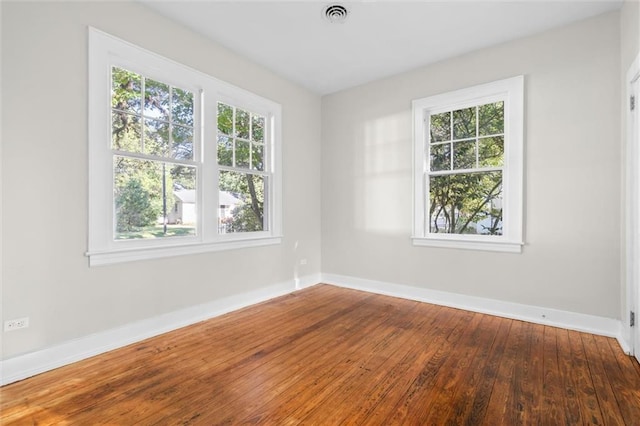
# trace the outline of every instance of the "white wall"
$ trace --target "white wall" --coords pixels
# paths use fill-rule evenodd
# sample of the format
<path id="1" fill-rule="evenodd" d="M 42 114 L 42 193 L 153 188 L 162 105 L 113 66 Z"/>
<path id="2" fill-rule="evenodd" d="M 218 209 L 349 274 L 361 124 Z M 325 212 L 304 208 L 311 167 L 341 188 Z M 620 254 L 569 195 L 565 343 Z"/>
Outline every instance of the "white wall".
<path id="1" fill-rule="evenodd" d="M 640 52 L 640 2 L 627 0 L 623 5 L 620 11 L 620 30 L 621 74 L 620 78 L 621 92 L 621 112 L 622 158 L 627 159 L 626 149 L 627 141 L 627 125 L 629 102 L 627 94 L 627 71 Z M 627 342 L 631 341 L 630 336 L 631 328 L 627 326 L 629 322 L 629 301 L 631 289 L 626 287 L 621 293 L 621 302 L 622 336 Z M 621 282 L 626 285 L 627 276 L 626 271 L 627 267 L 625 254 L 628 233 L 626 229 L 626 213 L 623 209 L 621 219 L 621 263 Z M 626 161 L 623 160 L 623 164 L 621 176 L 621 193 L 623 200 L 626 195 Z"/>
<path id="2" fill-rule="evenodd" d="M 545 33 L 483 50 L 322 98 L 322 272 L 336 274 L 612 318 L 620 318 L 620 219 L 621 208 L 620 185 L 621 150 L 620 125 L 620 47 L 619 14 L 615 12 Z M 412 147 L 411 100 L 520 74 L 525 74 L 525 245 L 522 254 L 492 253 L 411 246 L 412 218 Z"/>
<path id="3" fill-rule="evenodd" d="M 292 282 L 296 276 L 319 276 L 320 265 L 320 98 L 227 50 L 152 12 L 140 4 L 125 2 L 48 2 L 2 2 L 2 95 L 3 271 L 3 320 L 29 316 L 31 321 L 28 329 L 3 334 L 2 355 L 5 359 L 148 318 L 280 283 Z M 87 25 L 97 28 L 282 104 L 283 112 L 284 198 L 284 241 L 282 245 L 90 268 L 85 254 L 87 243 Z M 309 260 L 305 266 L 299 265 L 301 257 Z"/>

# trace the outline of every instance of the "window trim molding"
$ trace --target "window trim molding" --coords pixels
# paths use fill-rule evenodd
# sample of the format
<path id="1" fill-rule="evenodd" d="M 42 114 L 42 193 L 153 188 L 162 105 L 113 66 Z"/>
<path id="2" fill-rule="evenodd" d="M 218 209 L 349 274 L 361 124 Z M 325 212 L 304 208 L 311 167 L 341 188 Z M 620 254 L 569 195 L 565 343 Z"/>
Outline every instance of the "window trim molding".
<path id="1" fill-rule="evenodd" d="M 258 237 L 252 236 L 250 237 L 230 239 L 226 241 L 220 241 L 208 243 L 177 244 L 140 248 L 126 248 L 114 250 L 96 251 L 87 253 L 90 259 L 90 266 L 96 266 L 133 261 L 146 260 L 177 256 L 229 250 L 279 244 L 283 241 L 281 236 L 267 237 Z"/>
<path id="2" fill-rule="evenodd" d="M 524 166 L 524 75 L 505 79 L 418 99 L 412 101 L 413 123 L 413 201 L 414 205 L 412 239 L 414 246 L 422 246 L 520 253 L 524 244 L 523 232 Z M 429 231 L 427 212 L 428 185 L 425 177 L 428 172 L 428 152 L 425 120 L 428 115 L 477 105 L 489 98 L 504 100 L 505 104 L 505 145 L 503 173 L 503 189 L 506 205 L 503 222 L 505 233 L 500 236 L 449 234 L 436 234 Z"/>
<path id="3" fill-rule="evenodd" d="M 278 244 L 282 243 L 282 106 L 277 103 L 101 31 L 88 26 L 88 249 L 85 254 L 89 259 L 89 265 L 93 266 L 174 256 Z M 196 207 L 198 218 L 195 236 L 174 237 L 163 239 L 129 240 L 113 240 L 113 181 L 107 177 L 112 175 L 111 122 L 111 111 L 107 87 L 111 88 L 111 78 L 109 70 L 111 66 L 130 67 L 134 71 L 192 91 L 200 106 L 194 105 L 194 113 L 197 117 L 194 127 L 194 160 L 197 164 L 197 179 L 198 185 Z M 265 114 L 270 123 L 270 182 L 268 192 L 265 196 L 265 219 L 269 221 L 267 231 L 218 234 L 218 209 L 217 118 L 208 116 L 204 111 L 217 111 L 218 100 L 232 100 L 235 105 Z M 205 198 L 204 193 L 216 194 Z"/>

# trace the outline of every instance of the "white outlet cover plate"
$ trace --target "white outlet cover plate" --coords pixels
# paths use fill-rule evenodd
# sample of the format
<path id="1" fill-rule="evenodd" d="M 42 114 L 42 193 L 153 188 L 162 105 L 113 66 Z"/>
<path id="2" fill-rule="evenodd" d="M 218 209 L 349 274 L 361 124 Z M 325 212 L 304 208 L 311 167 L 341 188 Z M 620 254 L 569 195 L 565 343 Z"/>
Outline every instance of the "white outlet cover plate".
<path id="1" fill-rule="evenodd" d="M 8 320 L 4 322 L 4 331 L 12 331 L 21 329 L 26 328 L 29 326 L 29 318 L 27 317 L 23 317 L 25 318 L 21 318 L 12 320 Z"/>

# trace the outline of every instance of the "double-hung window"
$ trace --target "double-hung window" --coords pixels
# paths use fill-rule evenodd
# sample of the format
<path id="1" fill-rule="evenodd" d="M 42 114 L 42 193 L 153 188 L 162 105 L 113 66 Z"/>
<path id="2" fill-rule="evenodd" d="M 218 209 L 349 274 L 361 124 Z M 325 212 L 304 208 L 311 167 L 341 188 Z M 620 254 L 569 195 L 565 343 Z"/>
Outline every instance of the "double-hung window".
<path id="1" fill-rule="evenodd" d="M 414 244 L 419 245 L 499 251 L 520 252 L 522 244 L 523 162 L 523 76 L 511 78 L 413 101 L 414 121 Z"/>
<path id="2" fill-rule="evenodd" d="M 267 120 L 265 116 L 233 105 L 229 102 L 218 101 L 217 109 L 218 113 L 217 158 L 219 168 L 218 177 L 219 186 L 222 196 L 220 202 L 220 213 L 218 217 L 218 224 L 220 233 L 230 233 L 260 231 L 268 230 L 269 222 L 265 214 L 265 191 L 268 195 L 269 183 L 271 175 L 265 168 L 265 153 L 268 160 L 268 145 L 265 145 L 265 127 Z M 245 201 L 240 208 L 230 209 L 229 205 L 234 202 L 232 193 L 238 195 Z"/>
<path id="3" fill-rule="evenodd" d="M 281 109 L 278 104 L 96 30 L 89 29 L 89 258 L 92 265 L 279 243 L 281 238 L 281 211 L 280 144 Z"/>
<path id="4" fill-rule="evenodd" d="M 165 238 L 176 236 L 195 236 L 197 222 L 195 212 L 197 205 L 192 197 L 193 210 L 187 214 L 185 200 L 179 195 L 188 192 L 196 193 L 198 189 L 198 171 L 200 164 L 196 159 L 199 152 L 194 152 L 194 140 L 198 140 L 200 135 L 196 132 L 198 121 L 196 96 L 193 91 L 157 81 L 144 75 L 114 65 L 111 69 L 111 144 L 113 175 L 114 240 L 125 240 Z M 167 209 L 176 208 L 179 203 L 182 208 L 182 215 L 171 214 Z"/>

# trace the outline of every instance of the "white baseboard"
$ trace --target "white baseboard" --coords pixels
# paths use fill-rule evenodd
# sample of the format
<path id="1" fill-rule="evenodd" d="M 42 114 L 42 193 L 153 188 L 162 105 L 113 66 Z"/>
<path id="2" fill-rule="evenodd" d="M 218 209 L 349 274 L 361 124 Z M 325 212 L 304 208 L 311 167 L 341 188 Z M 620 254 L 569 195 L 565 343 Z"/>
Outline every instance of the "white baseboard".
<path id="1" fill-rule="evenodd" d="M 408 299 L 508 318 L 584 332 L 616 338 L 625 352 L 629 354 L 629 347 L 621 337 L 621 322 L 615 319 L 516 303 L 440 291 L 390 283 L 332 274 L 322 274 L 322 282 L 342 287 Z"/>
<path id="2" fill-rule="evenodd" d="M 0 361 L 0 385 L 12 383 L 35 375 L 155 336 L 267 300 L 290 293 L 296 290 L 314 285 L 320 282 L 320 274 L 297 278 L 294 280 L 227 297 L 207 303 L 154 317 L 76 339 L 48 348 Z"/>
<path id="3" fill-rule="evenodd" d="M 623 352 L 628 355 L 632 356 L 632 352 L 630 343 L 623 337 L 623 333 L 622 332 L 617 336 L 615 336 Z M 622 322 L 621 324 L 621 330 L 622 328 Z"/>
<path id="4" fill-rule="evenodd" d="M 535 323 L 563 328 L 616 338 L 625 353 L 630 353 L 630 347 L 621 334 L 621 321 L 614 319 L 478 297 L 332 274 L 320 274 L 296 278 L 292 281 L 274 285 L 151 318 L 69 341 L 52 347 L 0 361 L 0 386 L 23 379 L 164 333 L 308 287 L 315 285 L 321 282 L 332 285 L 472 311 Z"/>

